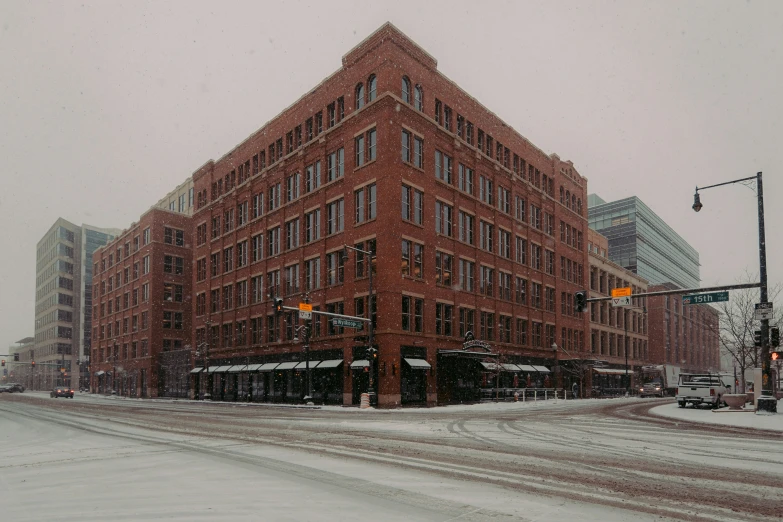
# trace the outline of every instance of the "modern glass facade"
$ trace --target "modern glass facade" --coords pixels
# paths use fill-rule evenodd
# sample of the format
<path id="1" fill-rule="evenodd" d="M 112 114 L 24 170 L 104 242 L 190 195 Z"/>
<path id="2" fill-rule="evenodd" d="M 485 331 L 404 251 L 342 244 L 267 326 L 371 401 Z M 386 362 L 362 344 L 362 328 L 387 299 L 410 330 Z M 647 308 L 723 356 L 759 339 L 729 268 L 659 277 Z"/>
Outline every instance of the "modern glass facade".
<path id="1" fill-rule="evenodd" d="M 609 250 L 608 255 L 610 260 L 638 274 L 653 284 L 671 282 L 682 288 L 698 288 L 700 281 L 698 252 L 694 249 L 668 225 L 636 196 L 606 203 L 595 195 L 589 195 L 588 200 L 589 226 L 609 239 Z"/>

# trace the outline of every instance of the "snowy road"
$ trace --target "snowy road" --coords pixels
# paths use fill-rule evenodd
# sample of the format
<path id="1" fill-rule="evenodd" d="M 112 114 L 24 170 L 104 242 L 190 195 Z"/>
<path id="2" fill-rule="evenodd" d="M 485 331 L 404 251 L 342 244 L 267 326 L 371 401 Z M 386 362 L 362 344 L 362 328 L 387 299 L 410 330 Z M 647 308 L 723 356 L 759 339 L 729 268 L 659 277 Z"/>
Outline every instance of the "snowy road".
<path id="1" fill-rule="evenodd" d="M 575 401 L 386 411 L 326 408 L 320 410 L 275 408 L 256 405 L 124 400 L 80 395 L 75 400 L 51 399 L 41 394 L 0 395 L 0 506 L 4 520 L 322 520 L 639 520 L 771 520 L 783 516 L 783 434 L 737 427 L 700 425 L 681 420 L 649 416 L 648 409 L 663 402 L 652 400 Z"/>

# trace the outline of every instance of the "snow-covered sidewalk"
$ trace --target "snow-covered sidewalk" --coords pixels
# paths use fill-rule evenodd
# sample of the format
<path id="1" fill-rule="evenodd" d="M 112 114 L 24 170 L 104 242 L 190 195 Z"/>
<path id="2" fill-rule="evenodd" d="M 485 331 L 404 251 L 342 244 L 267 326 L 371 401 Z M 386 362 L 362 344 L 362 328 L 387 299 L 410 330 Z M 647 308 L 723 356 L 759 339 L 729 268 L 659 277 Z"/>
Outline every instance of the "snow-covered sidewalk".
<path id="1" fill-rule="evenodd" d="M 664 417 L 695 422 L 729 426 L 752 428 L 779 431 L 783 432 L 783 412 L 771 415 L 759 415 L 749 412 L 738 412 L 716 411 L 709 409 L 699 409 L 691 407 L 679 408 L 675 402 L 656 407 L 651 410 L 652 414 Z M 779 404 L 779 410 L 783 405 Z"/>

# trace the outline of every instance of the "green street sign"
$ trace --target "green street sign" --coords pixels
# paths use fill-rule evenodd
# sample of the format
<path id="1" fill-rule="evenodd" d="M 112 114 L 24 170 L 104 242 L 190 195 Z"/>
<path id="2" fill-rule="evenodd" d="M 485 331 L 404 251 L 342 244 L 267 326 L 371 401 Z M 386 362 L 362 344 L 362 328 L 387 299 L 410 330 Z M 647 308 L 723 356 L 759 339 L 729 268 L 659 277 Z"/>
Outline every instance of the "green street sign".
<path id="1" fill-rule="evenodd" d="M 363 329 L 363 322 L 361 321 L 348 319 L 338 318 L 332 318 L 332 324 L 336 327 L 341 327 L 357 329 Z"/>
<path id="2" fill-rule="evenodd" d="M 690 304 L 701 304 L 721 302 L 729 301 L 729 291 L 722 291 L 718 292 L 699 294 L 683 295 L 683 305 Z"/>

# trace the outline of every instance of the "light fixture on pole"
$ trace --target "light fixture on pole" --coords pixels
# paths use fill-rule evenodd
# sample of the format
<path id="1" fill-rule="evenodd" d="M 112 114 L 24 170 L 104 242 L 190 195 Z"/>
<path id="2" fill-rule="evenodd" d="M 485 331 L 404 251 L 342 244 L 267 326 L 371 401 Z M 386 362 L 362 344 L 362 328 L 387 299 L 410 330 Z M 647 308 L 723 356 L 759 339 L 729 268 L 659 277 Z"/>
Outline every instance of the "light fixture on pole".
<path id="1" fill-rule="evenodd" d="M 306 380 L 306 391 L 303 399 L 307 404 L 312 405 L 312 384 L 309 347 L 310 332 L 310 328 L 309 324 L 294 327 L 294 336 L 293 341 L 299 342 L 298 335 L 301 331 L 303 335 L 303 344 L 305 356 Z M 308 302 L 306 298 L 304 302 Z"/>
<path id="2" fill-rule="evenodd" d="M 692 209 L 698 213 L 703 207 L 701 203 L 698 191 L 725 185 L 752 181 L 756 181 L 756 188 L 758 219 L 760 283 L 760 304 L 768 304 L 768 291 L 764 213 L 762 172 L 758 172 L 756 176 L 749 177 L 699 188 L 697 186 Z M 761 319 L 761 351 L 760 356 L 762 367 L 762 394 L 757 400 L 757 412 L 764 413 L 777 413 L 777 401 L 773 394 L 770 348 L 770 335 L 769 319 Z"/>
<path id="3" fill-rule="evenodd" d="M 368 381 L 368 388 L 367 392 L 372 403 L 375 395 L 374 384 L 374 361 L 377 351 L 374 340 L 374 327 L 372 317 L 374 307 L 373 278 L 373 260 L 376 256 L 375 251 L 367 251 L 354 247 L 344 245 L 342 253 L 343 264 L 348 258 L 348 250 L 352 250 L 363 255 L 367 256 L 368 284 L 368 304 L 367 308 L 370 321 L 368 323 L 368 347 L 367 351 L 369 376 Z"/>

